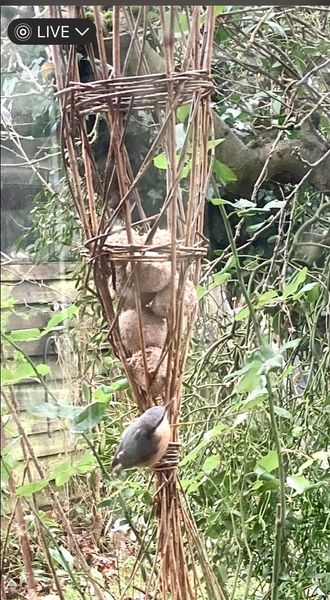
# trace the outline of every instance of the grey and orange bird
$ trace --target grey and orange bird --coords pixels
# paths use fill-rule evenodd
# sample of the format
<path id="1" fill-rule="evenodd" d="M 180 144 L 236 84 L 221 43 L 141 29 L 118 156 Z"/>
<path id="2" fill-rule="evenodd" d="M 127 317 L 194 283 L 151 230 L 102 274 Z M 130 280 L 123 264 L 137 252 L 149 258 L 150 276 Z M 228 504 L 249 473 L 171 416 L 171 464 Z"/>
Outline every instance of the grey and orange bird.
<path id="1" fill-rule="evenodd" d="M 167 405 L 161 406 L 156 406 L 148 409 L 124 431 L 121 441 L 117 449 L 112 465 L 112 470 L 115 475 L 119 475 L 122 470 L 147 466 L 151 467 L 158 463 L 166 452 L 171 436 L 171 429 L 167 414 L 168 408 L 172 402 L 170 401 Z"/>

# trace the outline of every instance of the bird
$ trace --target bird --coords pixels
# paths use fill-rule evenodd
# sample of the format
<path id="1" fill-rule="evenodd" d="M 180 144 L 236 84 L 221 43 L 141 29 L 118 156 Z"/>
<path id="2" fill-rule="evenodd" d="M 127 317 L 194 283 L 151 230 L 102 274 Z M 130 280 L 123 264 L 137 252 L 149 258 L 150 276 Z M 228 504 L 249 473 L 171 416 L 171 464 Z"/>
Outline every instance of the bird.
<path id="1" fill-rule="evenodd" d="M 167 414 L 170 405 L 172 400 L 165 405 L 161 406 L 155 406 L 148 409 L 125 430 L 123 434 L 112 463 L 112 473 L 118 477 L 123 470 L 142 467 L 151 467 L 157 464 L 166 452 L 171 436 L 171 429 Z"/>

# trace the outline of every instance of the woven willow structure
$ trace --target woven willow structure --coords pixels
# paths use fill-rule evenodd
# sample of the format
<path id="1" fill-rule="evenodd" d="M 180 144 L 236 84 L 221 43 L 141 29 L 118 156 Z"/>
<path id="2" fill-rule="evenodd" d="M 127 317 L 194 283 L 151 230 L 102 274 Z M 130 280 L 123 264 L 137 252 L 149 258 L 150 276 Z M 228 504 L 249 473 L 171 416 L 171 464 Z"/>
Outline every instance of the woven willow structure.
<path id="1" fill-rule="evenodd" d="M 178 426 L 182 379 L 197 303 L 194 293 L 207 244 L 202 232 L 205 197 L 211 170 L 212 154 L 212 123 L 210 109 L 211 78 L 210 73 L 214 20 L 213 8 L 188 7 L 189 29 L 180 39 L 182 55 L 179 69 L 175 65 L 176 40 L 173 34 L 176 8 L 159 7 L 159 28 L 162 32 L 165 72 L 151 74 L 143 60 L 143 37 L 146 31 L 146 9 L 142 6 L 135 22 L 127 8 L 115 6 L 113 10 L 112 66 L 106 54 L 100 8 L 94 7 L 94 18 L 97 31 L 97 62 L 92 47 L 86 49 L 94 70 L 95 82 L 80 83 L 75 48 L 53 49 L 57 88 L 62 117 L 61 134 L 68 181 L 85 238 L 87 281 L 91 279 L 109 328 L 109 343 L 124 366 L 140 412 L 155 404 L 172 401 L 170 411 L 172 438 L 167 454 L 155 469 L 156 489 L 154 510 L 157 517 L 156 555 L 150 571 L 144 597 L 179 600 L 209 598 L 222 600 L 225 596 L 211 570 L 203 544 L 188 509 L 180 486 L 177 469 L 180 444 Z M 124 139 L 128 119 L 139 110 L 150 112 L 157 134 L 137 173 L 133 176 Z M 156 215 L 146 217 L 143 200 L 138 193 L 138 183 L 156 155 L 166 153 L 166 192 L 161 209 Z M 110 142 L 105 171 L 101 173 L 97 168 L 86 126 L 86 114 L 100 116 L 109 128 Z M 121 55 L 120 38 L 124 25 L 131 35 L 131 44 L 142 56 L 135 76 L 125 76 L 125 61 Z M 190 110 L 183 144 L 178 154 L 176 140 L 176 110 L 188 103 Z M 188 155 L 190 163 L 190 176 L 184 190 L 179 186 Z M 109 189 L 117 182 L 118 201 L 112 209 L 108 201 Z M 82 8 L 69 8 L 70 16 L 83 17 Z M 52 17 L 60 16 L 59 9 L 52 8 Z M 166 289 L 167 297 L 156 296 Z"/>

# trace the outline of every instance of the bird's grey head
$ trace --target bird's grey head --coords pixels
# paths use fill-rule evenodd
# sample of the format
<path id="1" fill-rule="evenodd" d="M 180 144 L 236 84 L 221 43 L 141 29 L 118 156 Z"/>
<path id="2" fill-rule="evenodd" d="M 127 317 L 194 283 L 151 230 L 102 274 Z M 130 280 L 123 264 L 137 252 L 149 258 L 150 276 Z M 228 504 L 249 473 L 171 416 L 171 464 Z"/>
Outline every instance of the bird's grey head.
<path id="1" fill-rule="evenodd" d="M 148 409 L 143 413 L 139 419 L 139 423 L 143 426 L 149 431 L 155 430 L 164 418 L 166 413 L 166 406 L 156 406 Z"/>
<path id="2" fill-rule="evenodd" d="M 153 433 L 161 424 L 166 416 L 168 405 L 163 406 L 156 406 L 146 410 L 143 414 L 130 425 L 125 432 L 118 448 L 112 464 L 112 471 L 114 475 L 119 476 L 122 470 L 136 466 L 138 464 L 137 460 L 141 462 L 145 460 L 157 450 L 157 440 L 153 438 Z"/>

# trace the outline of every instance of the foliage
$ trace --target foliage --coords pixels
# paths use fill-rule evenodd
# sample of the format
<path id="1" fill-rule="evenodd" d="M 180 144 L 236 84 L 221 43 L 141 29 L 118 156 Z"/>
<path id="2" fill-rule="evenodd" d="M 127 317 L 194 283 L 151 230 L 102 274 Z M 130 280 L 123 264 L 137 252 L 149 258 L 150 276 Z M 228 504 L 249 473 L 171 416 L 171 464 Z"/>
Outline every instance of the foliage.
<path id="1" fill-rule="evenodd" d="M 79 230 L 66 186 L 62 183 L 58 191 L 54 192 L 44 189 L 33 198 L 33 208 L 30 213 L 30 225 L 27 232 L 16 241 L 16 249 L 24 248 L 33 256 L 36 263 L 58 261 L 60 257 L 66 260 L 78 260 L 79 256 L 79 243 L 80 239 Z"/>

